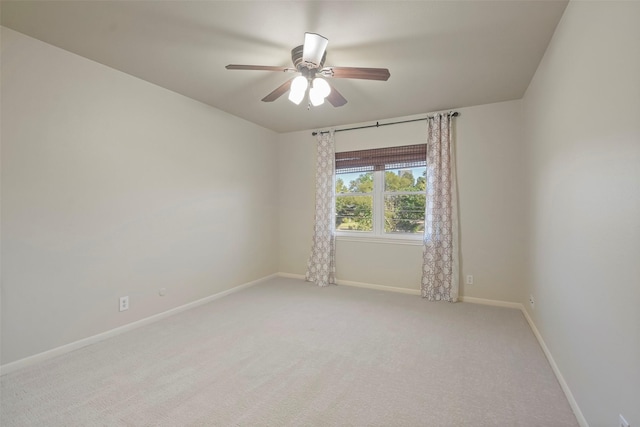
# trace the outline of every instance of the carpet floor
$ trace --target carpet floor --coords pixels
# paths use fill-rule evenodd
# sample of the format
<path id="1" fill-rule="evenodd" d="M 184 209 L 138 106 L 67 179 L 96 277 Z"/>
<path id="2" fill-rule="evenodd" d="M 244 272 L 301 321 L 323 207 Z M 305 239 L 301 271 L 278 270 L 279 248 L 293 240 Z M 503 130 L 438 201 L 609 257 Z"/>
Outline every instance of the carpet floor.
<path id="1" fill-rule="evenodd" d="M 416 296 L 343 286 L 320 288 L 299 280 L 276 278 L 163 320 L 1 377 L 0 422 L 2 426 L 441 426 L 578 426 L 577 422 L 545 356 L 520 310 L 463 303 L 430 302 Z"/>

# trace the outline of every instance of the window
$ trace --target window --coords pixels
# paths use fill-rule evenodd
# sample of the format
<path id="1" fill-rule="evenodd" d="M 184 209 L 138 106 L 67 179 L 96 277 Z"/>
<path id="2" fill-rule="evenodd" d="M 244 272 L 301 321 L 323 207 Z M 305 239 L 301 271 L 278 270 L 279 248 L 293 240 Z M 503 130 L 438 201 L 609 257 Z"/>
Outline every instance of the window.
<path id="1" fill-rule="evenodd" d="M 426 144 L 336 153 L 336 175 L 335 179 L 336 197 L 336 230 L 339 235 L 412 239 L 419 239 L 424 231 L 426 176 Z"/>
<path id="2" fill-rule="evenodd" d="M 426 193 L 426 166 L 419 167 L 398 169 L 384 171 L 384 211 L 385 219 L 384 223 L 385 233 L 422 233 L 424 228 Z"/>
<path id="3" fill-rule="evenodd" d="M 363 172 L 359 173 L 336 174 L 336 231 L 360 231 L 371 232 L 373 228 L 374 172 Z"/>

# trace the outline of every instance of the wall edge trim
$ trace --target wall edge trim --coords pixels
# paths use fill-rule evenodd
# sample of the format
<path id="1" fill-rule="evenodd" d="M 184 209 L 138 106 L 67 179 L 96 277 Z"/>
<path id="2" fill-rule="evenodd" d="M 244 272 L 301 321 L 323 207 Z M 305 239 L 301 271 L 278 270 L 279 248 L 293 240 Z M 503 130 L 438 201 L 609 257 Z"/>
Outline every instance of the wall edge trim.
<path id="1" fill-rule="evenodd" d="M 485 305 L 501 307 L 518 309 L 518 310 L 522 309 L 522 304 L 519 303 L 500 300 L 496 300 L 465 296 L 458 297 L 461 302 Z"/>
<path id="2" fill-rule="evenodd" d="M 420 295 L 420 290 L 414 289 L 393 287 L 384 285 L 373 284 L 361 282 L 337 279 L 335 284 L 340 285 L 364 288 L 370 289 L 387 291 L 406 294 L 415 295 Z M 305 280 L 305 275 L 290 273 L 280 272 L 276 274 L 280 277 L 296 279 Z"/>
<path id="3" fill-rule="evenodd" d="M 576 400 L 553 357 L 543 338 L 529 314 L 524 305 L 520 304 L 522 312 L 544 353 L 559 383 L 578 422 L 581 427 L 589 427 L 589 426 Z"/>
<path id="4" fill-rule="evenodd" d="M 581 427 L 589 427 L 587 422 L 578 404 L 560 370 L 545 342 L 532 319 L 522 303 L 487 299 L 474 297 L 462 296 L 458 299 L 462 302 L 485 305 L 517 309 L 522 312 L 527 322 L 550 365 L 555 376 L 559 383 L 578 422 Z M 403 288 L 396 288 L 388 286 L 341 280 L 337 279 L 337 284 L 379 290 L 409 294 L 416 295 L 421 295 L 419 290 Z M 276 276 L 304 280 L 305 275 L 280 272 Z"/>
<path id="5" fill-rule="evenodd" d="M 188 310 L 277 277 L 305 280 L 305 275 L 282 272 L 278 272 L 231 288 L 171 309 L 101 333 L 30 356 L 0 366 L 0 376 L 5 375 L 18 370 L 50 359 L 104 340 L 128 331 L 150 324 L 179 313 Z M 461 296 L 460 301 L 469 303 L 519 309 L 523 314 L 536 339 L 541 347 L 561 387 L 578 422 L 581 427 L 589 427 L 587 422 L 576 400 L 537 327 L 522 303 Z M 414 295 L 420 295 L 420 290 L 365 283 L 337 279 L 337 284 L 342 285 L 407 294 Z"/>
<path id="6" fill-rule="evenodd" d="M 208 296 L 159 313 L 144 318 L 76 341 L 2 365 L 0 365 L 0 376 L 8 374 L 16 371 L 73 351 L 138 328 L 158 321 L 179 313 L 199 306 L 231 294 L 256 285 L 278 276 L 278 274 L 272 274 L 258 279 L 235 286 L 231 288 Z"/>

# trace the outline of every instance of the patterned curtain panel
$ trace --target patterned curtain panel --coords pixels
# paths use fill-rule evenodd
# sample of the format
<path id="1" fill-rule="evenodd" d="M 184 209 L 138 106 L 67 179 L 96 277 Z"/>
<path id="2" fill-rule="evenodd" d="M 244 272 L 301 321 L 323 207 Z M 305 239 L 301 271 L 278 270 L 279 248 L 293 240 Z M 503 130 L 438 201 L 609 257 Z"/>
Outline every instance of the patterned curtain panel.
<path id="1" fill-rule="evenodd" d="M 306 280 L 321 286 L 327 286 L 335 283 L 335 185 L 334 181 L 335 163 L 334 133 L 317 134 L 316 188 L 315 223 L 311 254 L 307 265 Z"/>
<path id="2" fill-rule="evenodd" d="M 423 242 L 423 267 L 421 287 L 422 296 L 431 300 L 457 301 L 459 285 L 458 255 L 458 221 L 455 164 L 454 152 L 451 140 L 451 126 L 452 118 L 450 114 L 438 114 L 428 121 L 427 160 L 427 199 L 425 213 L 425 228 Z"/>

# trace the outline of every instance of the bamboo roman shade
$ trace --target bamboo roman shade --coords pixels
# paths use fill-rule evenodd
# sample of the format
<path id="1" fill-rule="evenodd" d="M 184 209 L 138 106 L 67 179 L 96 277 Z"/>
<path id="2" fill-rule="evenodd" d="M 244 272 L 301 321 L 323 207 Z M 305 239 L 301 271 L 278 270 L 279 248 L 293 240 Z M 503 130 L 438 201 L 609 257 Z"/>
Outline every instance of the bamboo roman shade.
<path id="1" fill-rule="evenodd" d="M 426 144 L 413 145 L 383 148 L 353 151 L 335 153 L 335 174 L 366 172 L 382 170 L 417 167 L 422 166 L 426 166 L 426 156 L 427 148 Z"/>

